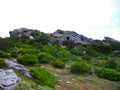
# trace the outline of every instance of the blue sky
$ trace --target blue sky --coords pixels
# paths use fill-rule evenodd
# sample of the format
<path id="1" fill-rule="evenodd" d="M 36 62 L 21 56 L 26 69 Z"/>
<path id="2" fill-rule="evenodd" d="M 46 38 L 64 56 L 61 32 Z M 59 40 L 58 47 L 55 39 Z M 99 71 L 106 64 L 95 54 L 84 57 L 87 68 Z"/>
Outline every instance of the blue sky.
<path id="1" fill-rule="evenodd" d="M 0 36 L 3 37 L 9 36 L 9 31 L 10 31 L 16 28 L 26 27 L 27 28 L 37 29 L 44 32 L 51 33 L 55 31 L 57 29 L 70 30 L 75 31 L 80 34 L 82 34 L 88 37 L 95 39 L 103 39 L 105 35 L 113 38 L 120 40 L 120 8 L 119 3 L 120 5 L 120 0 L 0 0 Z"/>

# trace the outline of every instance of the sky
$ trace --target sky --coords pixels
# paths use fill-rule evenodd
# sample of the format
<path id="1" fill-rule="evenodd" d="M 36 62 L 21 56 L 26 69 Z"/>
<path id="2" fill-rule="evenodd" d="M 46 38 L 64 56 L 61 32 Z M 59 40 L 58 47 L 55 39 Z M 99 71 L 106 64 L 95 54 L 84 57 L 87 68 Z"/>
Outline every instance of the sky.
<path id="1" fill-rule="evenodd" d="M 43 32 L 48 33 L 52 33 L 58 29 L 74 31 L 80 34 L 82 34 L 90 38 L 97 39 L 103 39 L 105 35 L 115 39 L 120 40 L 120 0 L 0 0 L 0 37 L 8 37 L 9 35 L 9 31 L 11 31 L 17 28 L 25 27 L 31 29 L 37 29 Z"/>

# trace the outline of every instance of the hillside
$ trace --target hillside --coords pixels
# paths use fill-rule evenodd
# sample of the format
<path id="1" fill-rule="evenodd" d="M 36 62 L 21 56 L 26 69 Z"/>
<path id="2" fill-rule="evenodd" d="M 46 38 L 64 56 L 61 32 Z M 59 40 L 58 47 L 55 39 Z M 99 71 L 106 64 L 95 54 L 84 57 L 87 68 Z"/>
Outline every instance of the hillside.
<path id="1" fill-rule="evenodd" d="M 73 31 L 68 31 L 58 30 L 53 33 L 49 34 L 47 34 L 38 30 L 27 29 L 26 28 L 22 28 L 18 29 L 13 30 L 15 31 L 10 31 L 10 37 L 4 38 L 0 38 L 0 69 L 2 69 L 0 72 L 0 86 L 3 86 L 7 88 L 4 90 L 9 90 L 8 87 L 14 88 L 14 90 L 120 90 L 120 42 L 111 38 L 107 37 L 106 36 L 104 40 L 94 40 L 83 35 L 77 33 Z M 12 70 L 10 69 L 14 70 L 9 72 L 5 71 L 6 75 L 14 74 L 16 78 L 14 82 L 11 80 L 11 76 L 8 78 L 9 80 L 7 81 L 5 80 L 5 76 L 1 74 L 2 70 Z M 10 80 L 12 81 L 11 82 L 7 83 Z M 6 84 L 2 83 L 4 81 Z M 8 60 L 7 62 L 5 61 Z"/>

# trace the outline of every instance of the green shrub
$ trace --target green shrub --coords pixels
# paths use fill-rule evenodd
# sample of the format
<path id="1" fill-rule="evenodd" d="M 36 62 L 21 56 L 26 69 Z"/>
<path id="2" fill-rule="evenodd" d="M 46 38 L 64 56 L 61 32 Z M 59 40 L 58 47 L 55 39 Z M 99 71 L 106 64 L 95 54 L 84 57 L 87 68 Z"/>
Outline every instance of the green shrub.
<path id="1" fill-rule="evenodd" d="M 112 49 L 113 48 L 109 45 L 101 42 L 96 42 L 98 43 L 92 43 L 90 47 L 92 49 L 99 53 L 105 54 L 110 53 L 111 53 Z"/>
<path id="2" fill-rule="evenodd" d="M 61 49 L 63 50 L 59 50 L 57 53 L 57 57 L 61 59 L 68 58 L 69 60 L 72 56 L 71 54 L 68 50 L 64 49 Z"/>
<path id="3" fill-rule="evenodd" d="M 30 65 L 37 64 L 38 63 L 38 59 L 36 55 L 26 54 L 21 56 L 20 56 L 17 58 L 18 62 L 24 65 Z"/>
<path id="4" fill-rule="evenodd" d="M 64 59 L 60 59 L 64 62 L 66 62 L 70 60 L 67 58 L 62 58 Z"/>
<path id="5" fill-rule="evenodd" d="M 0 68 L 2 68 L 5 64 L 4 60 L 1 58 L 0 59 Z"/>
<path id="6" fill-rule="evenodd" d="M 10 53 L 11 55 L 11 57 L 17 58 L 18 56 L 18 52 L 15 50 L 14 50 Z"/>
<path id="7" fill-rule="evenodd" d="M 22 56 L 23 55 L 26 54 L 32 54 L 37 55 L 40 51 L 36 49 L 29 49 L 31 48 L 27 49 L 23 48 L 21 51 Z"/>
<path id="8" fill-rule="evenodd" d="M 34 80 L 41 85 L 44 86 L 46 85 L 50 87 L 54 87 L 55 83 L 55 78 L 53 74 L 52 74 L 46 69 L 44 68 L 34 67 L 30 69 L 30 72 Z"/>
<path id="9" fill-rule="evenodd" d="M 108 60 L 106 63 L 106 68 L 108 68 L 115 69 L 117 65 L 117 62 L 114 60 Z"/>
<path id="10" fill-rule="evenodd" d="M 73 48 L 71 51 L 71 53 L 77 56 L 83 55 L 83 52 L 80 50 L 76 48 Z"/>
<path id="11" fill-rule="evenodd" d="M 105 68 L 101 68 L 96 71 L 97 75 L 101 78 L 104 78 L 110 80 L 116 81 L 120 81 L 120 73 L 114 70 Z"/>
<path id="12" fill-rule="evenodd" d="M 9 48 L 10 50 L 12 46 L 12 42 L 8 39 L 10 38 L 6 38 L 2 39 L 0 37 L 0 50 L 5 51 L 9 50 Z"/>
<path id="13" fill-rule="evenodd" d="M 4 52 L 1 50 L 0 51 L 0 57 L 3 58 L 10 58 L 10 55 L 9 54 Z"/>
<path id="14" fill-rule="evenodd" d="M 62 42 L 62 45 L 66 46 L 70 49 L 71 49 L 78 45 L 78 43 L 77 43 L 72 40 L 66 40 Z M 68 39 L 69 39 L 69 38 L 68 37 Z"/>
<path id="15" fill-rule="evenodd" d="M 87 48 L 89 49 L 86 50 L 86 54 L 90 55 L 88 56 L 92 56 L 96 57 L 100 55 L 99 53 L 92 49 Z"/>
<path id="16" fill-rule="evenodd" d="M 28 82 L 22 81 L 20 82 L 14 86 L 14 90 L 33 90 L 31 87 L 31 86 Z"/>
<path id="17" fill-rule="evenodd" d="M 91 71 L 91 66 L 86 63 L 82 62 L 77 62 L 71 66 L 71 72 L 79 75 L 81 74 L 88 73 Z"/>
<path id="18" fill-rule="evenodd" d="M 40 63 L 53 63 L 53 62 L 55 59 L 51 54 L 47 53 L 40 53 L 42 54 L 38 54 L 37 56 Z"/>
<path id="19" fill-rule="evenodd" d="M 59 68 L 64 68 L 65 67 L 65 63 L 64 62 L 59 60 L 55 60 L 53 64 L 54 67 Z"/>
<path id="20" fill-rule="evenodd" d="M 84 60 L 88 60 L 88 61 L 92 59 L 89 55 L 84 55 L 80 57 Z"/>
<path id="21" fill-rule="evenodd" d="M 120 63 L 118 63 L 116 67 L 116 70 L 120 72 Z"/>
<path id="22" fill-rule="evenodd" d="M 53 90 L 53 89 L 47 86 L 40 86 L 36 89 L 39 90 Z"/>
<path id="23" fill-rule="evenodd" d="M 57 52 L 62 49 L 61 48 L 59 45 L 55 44 L 53 45 L 49 46 L 51 45 L 44 45 L 41 49 L 41 51 L 49 53 L 54 56 L 56 56 Z"/>

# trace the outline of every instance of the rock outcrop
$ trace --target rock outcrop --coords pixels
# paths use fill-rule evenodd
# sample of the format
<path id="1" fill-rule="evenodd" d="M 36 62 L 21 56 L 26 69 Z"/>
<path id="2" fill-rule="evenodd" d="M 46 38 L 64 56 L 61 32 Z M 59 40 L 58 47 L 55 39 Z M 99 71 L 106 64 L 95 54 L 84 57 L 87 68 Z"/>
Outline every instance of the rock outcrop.
<path id="1" fill-rule="evenodd" d="M 30 78 L 32 78 L 32 75 L 31 77 L 30 73 L 29 69 L 28 69 L 24 66 L 20 64 L 19 64 L 14 60 L 5 60 L 5 62 L 8 66 L 13 68 L 19 71 L 22 71 L 24 74 L 25 75 Z"/>
<path id="2" fill-rule="evenodd" d="M 81 43 L 84 42 L 90 42 L 94 41 L 90 38 L 88 38 L 83 35 L 77 34 L 76 32 L 72 31 L 66 31 L 58 30 L 56 31 L 50 35 L 51 34 L 47 34 L 49 38 L 49 43 L 51 44 L 56 42 L 60 44 L 62 44 L 63 41 L 68 40 L 72 40 L 72 41 Z M 38 36 L 42 33 L 44 33 L 39 31 L 40 30 L 34 30 L 25 28 L 21 28 L 19 29 L 14 29 L 14 31 L 10 31 L 10 33 L 9 31 L 10 37 L 15 36 L 20 37 L 25 36 L 33 39 L 34 38 Z"/>
<path id="3" fill-rule="evenodd" d="M 58 30 L 52 34 L 50 38 L 50 42 L 52 43 L 56 42 L 60 44 L 62 44 L 63 41 L 68 40 L 72 40 L 72 41 L 81 43 L 82 42 L 90 42 L 94 41 L 90 38 L 88 38 L 82 35 L 75 33 L 77 32 L 71 31 L 66 31 Z"/>
<path id="4" fill-rule="evenodd" d="M 14 90 L 14 86 L 19 80 L 19 79 L 12 69 L 5 70 L 1 69 L 0 70 L 0 87 L 4 90 Z"/>
<path id="5" fill-rule="evenodd" d="M 120 41 L 114 39 L 109 37 L 104 37 L 104 40 L 102 41 L 107 42 L 109 43 L 110 42 L 115 42 L 120 43 Z"/>
<path id="6" fill-rule="evenodd" d="M 23 36 L 30 37 L 32 32 L 30 29 L 25 28 L 22 28 L 18 29 L 14 29 L 14 31 L 10 31 L 9 33 L 11 38 L 12 35 L 13 36 L 22 37 Z"/>

